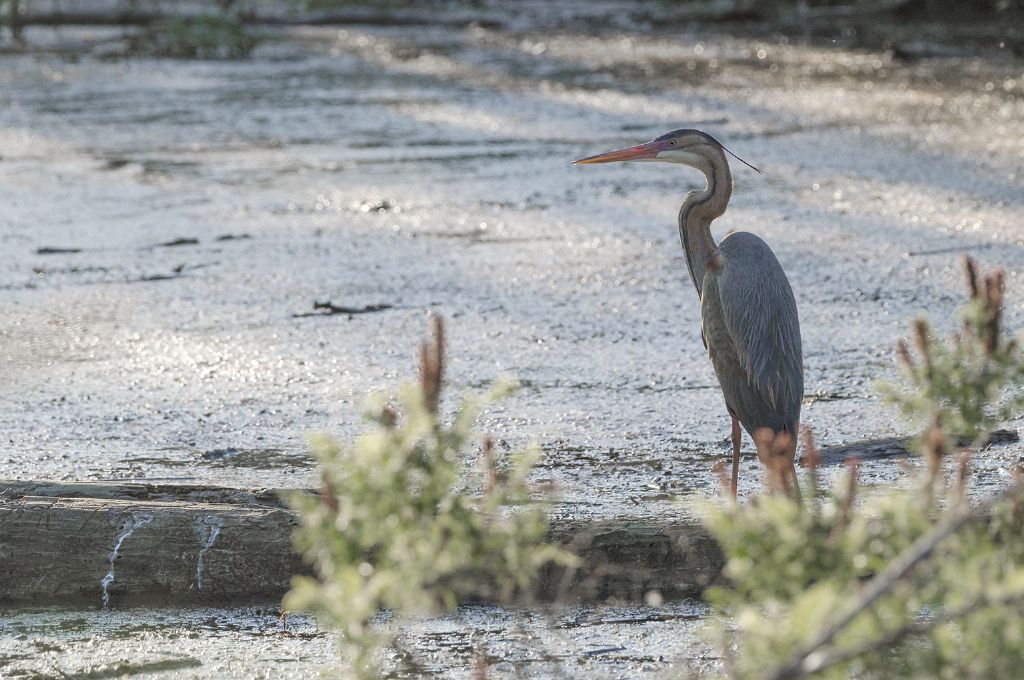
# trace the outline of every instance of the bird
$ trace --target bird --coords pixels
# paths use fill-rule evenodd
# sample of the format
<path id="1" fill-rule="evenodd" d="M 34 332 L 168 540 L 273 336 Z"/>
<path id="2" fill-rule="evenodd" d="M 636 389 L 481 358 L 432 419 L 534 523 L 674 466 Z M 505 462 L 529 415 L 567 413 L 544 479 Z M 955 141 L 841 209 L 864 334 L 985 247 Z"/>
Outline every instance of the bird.
<path id="1" fill-rule="evenodd" d="M 767 469 L 770 482 L 774 478 L 787 488 L 789 475 L 798 494 L 794 464 L 804 384 L 800 323 L 794 294 L 786 274 L 770 247 L 755 234 L 736 230 L 715 244 L 710 224 L 725 213 L 734 186 L 726 153 L 759 173 L 763 172 L 734 154 L 712 136 L 697 129 L 678 129 L 639 145 L 582 158 L 572 163 L 582 165 L 618 162 L 657 162 L 683 164 L 703 173 L 707 186 L 687 192 L 678 213 L 678 230 L 689 274 L 700 301 L 701 336 L 718 380 L 732 424 L 733 457 L 730 492 L 736 498 L 742 437 L 740 426 L 752 437 L 760 460 Z"/>

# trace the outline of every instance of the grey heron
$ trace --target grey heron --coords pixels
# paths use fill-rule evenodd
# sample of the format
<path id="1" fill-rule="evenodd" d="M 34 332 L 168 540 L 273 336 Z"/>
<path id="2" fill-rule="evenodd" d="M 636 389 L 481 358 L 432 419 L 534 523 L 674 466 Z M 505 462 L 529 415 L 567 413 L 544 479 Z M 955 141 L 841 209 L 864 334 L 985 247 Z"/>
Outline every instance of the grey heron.
<path id="1" fill-rule="evenodd" d="M 760 173 L 709 135 L 694 129 L 677 129 L 650 142 L 577 160 L 576 165 L 628 161 L 679 163 L 701 171 L 706 179 L 706 187 L 686 193 L 678 215 L 678 228 L 688 269 L 700 301 L 702 338 L 718 379 L 732 423 L 733 461 L 730 492 L 736 496 L 741 442 L 740 424 L 752 438 L 760 461 L 786 485 L 784 475 L 791 474 L 795 486 L 795 470 L 793 466 L 803 393 L 802 349 L 797 307 L 789 281 L 772 250 L 756 235 L 743 231 L 731 233 L 716 245 L 709 225 L 724 213 L 732 193 L 733 184 L 726 152 Z"/>

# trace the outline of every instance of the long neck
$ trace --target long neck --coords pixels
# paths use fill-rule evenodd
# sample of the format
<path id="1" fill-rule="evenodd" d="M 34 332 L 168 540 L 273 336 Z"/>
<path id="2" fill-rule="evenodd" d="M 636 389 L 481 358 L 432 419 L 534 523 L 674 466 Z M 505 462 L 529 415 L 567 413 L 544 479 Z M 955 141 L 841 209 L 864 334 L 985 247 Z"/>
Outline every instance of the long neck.
<path id="1" fill-rule="evenodd" d="M 679 211 L 679 232 L 689 271 L 699 297 L 701 296 L 704 277 L 711 258 L 717 247 L 712 237 L 710 227 L 712 221 L 724 213 L 732 192 L 732 183 L 731 174 L 724 154 L 719 153 L 706 158 L 699 168 L 706 175 L 707 185 L 704 189 L 688 193 Z"/>

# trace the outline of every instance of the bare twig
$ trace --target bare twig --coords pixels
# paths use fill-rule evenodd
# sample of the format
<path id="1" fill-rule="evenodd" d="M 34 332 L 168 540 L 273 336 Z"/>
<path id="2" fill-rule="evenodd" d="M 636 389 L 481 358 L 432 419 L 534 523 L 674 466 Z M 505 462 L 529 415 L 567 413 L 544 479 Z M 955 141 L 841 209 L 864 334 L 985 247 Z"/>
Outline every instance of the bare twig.
<path id="1" fill-rule="evenodd" d="M 977 269 L 976 261 L 971 256 L 965 256 L 963 260 L 970 298 L 974 300 L 978 299 L 979 291 Z"/>
<path id="2" fill-rule="evenodd" d="M 1001 319 L 1005 286 L 1004 273 L 998 269 L 987 274 L 985 278 L 985 330 L 984 345 L 986 354 L 990 356 L 994 354 L 999 345 L 1001 325 Z"/>
<path id="3" fill-rule="evenodd" d="M 927 322 L 923 318 L 919 318 L 914 321 L 914 338 L 924 366 L 926 379 L 932 375 L 932 363 L 930 339 L 930 330 Z"/>
<path id="4" fill-rule="evenodd" d="M 434 336 L 432 342 L 423 343 L 420 348 L 420 374 L 421 384 L 426 401 L 427 408 L 432 415 L 437 413 L 439 398 L 443 379 L 445 347 L 444 322 L 440 316 L 435 316 L 433 325 Z"/>

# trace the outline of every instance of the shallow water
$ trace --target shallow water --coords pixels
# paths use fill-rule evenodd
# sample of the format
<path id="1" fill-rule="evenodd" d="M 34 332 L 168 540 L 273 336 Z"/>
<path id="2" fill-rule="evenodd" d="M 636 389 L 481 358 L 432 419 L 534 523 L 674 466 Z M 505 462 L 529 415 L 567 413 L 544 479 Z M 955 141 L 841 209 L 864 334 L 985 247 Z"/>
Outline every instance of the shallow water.
<path id="1" fill-rule="evenodd" d="M 1024 308 L 1024 70 L 1017 61 L 952 58 L 899 63 L 889 53 L 766 42 L 710 33 L 604 30 L 599 37 L 566 31 L 357 27 L 295 30 L 266 43 L 249 62 L 0 56 L 0 200 L 4 205 L 0 275 L 0 420 L 6 424 L 0 456 L 4 476 L 22 478 L 160 480 L 257 487 L 310 485 L 313 473 L 303 439 L 325 429 L 347 439 L 359 431 L 363 396 L 409 377 L 430 313 L 449 319 L 451 397 L 506 374 L 524 382 L 517 396 L 486 410 L 482 427 L 513 448 L 535 439 L 549 455 L 538 476 L 559 484 L 561 513 L 584 516 L 682 514 L 676 497 L 717 490 L 710 466 L 728 453 L 728 420 L 699 336 L 697 303 L 678 245 L 674 218 L 682 194 L 700 178 L 670 166 L 570 167 L 572 158 L 647 139 L 681 125 L 705 128 L 767 173 L 736 167 L 734 200 L 714 232 L 748 228 L 768 240 L 788 273 L 801 311 L 808 397 L 803 417 L 826 446 L 902 435 L 907 430 L 876 397 L 872 381 L 893 377 L 892 348 L 911 316 L 924 309 L 945 327 L 962 296 L 960 252 L 1008 269 L 1009 323 L 1019 326 Z M 985 484 L 1001 483 L 1021 448 L 1013 443 L 983 462 Z M 892 459 L 867 464 L 869 479 L 886 482 L 901 473 Z M 745 493 L 761 484 L 752 454 L 741 471 Z M 315 314 L 315 302 L 329 303 L 367 313 Z"/>

